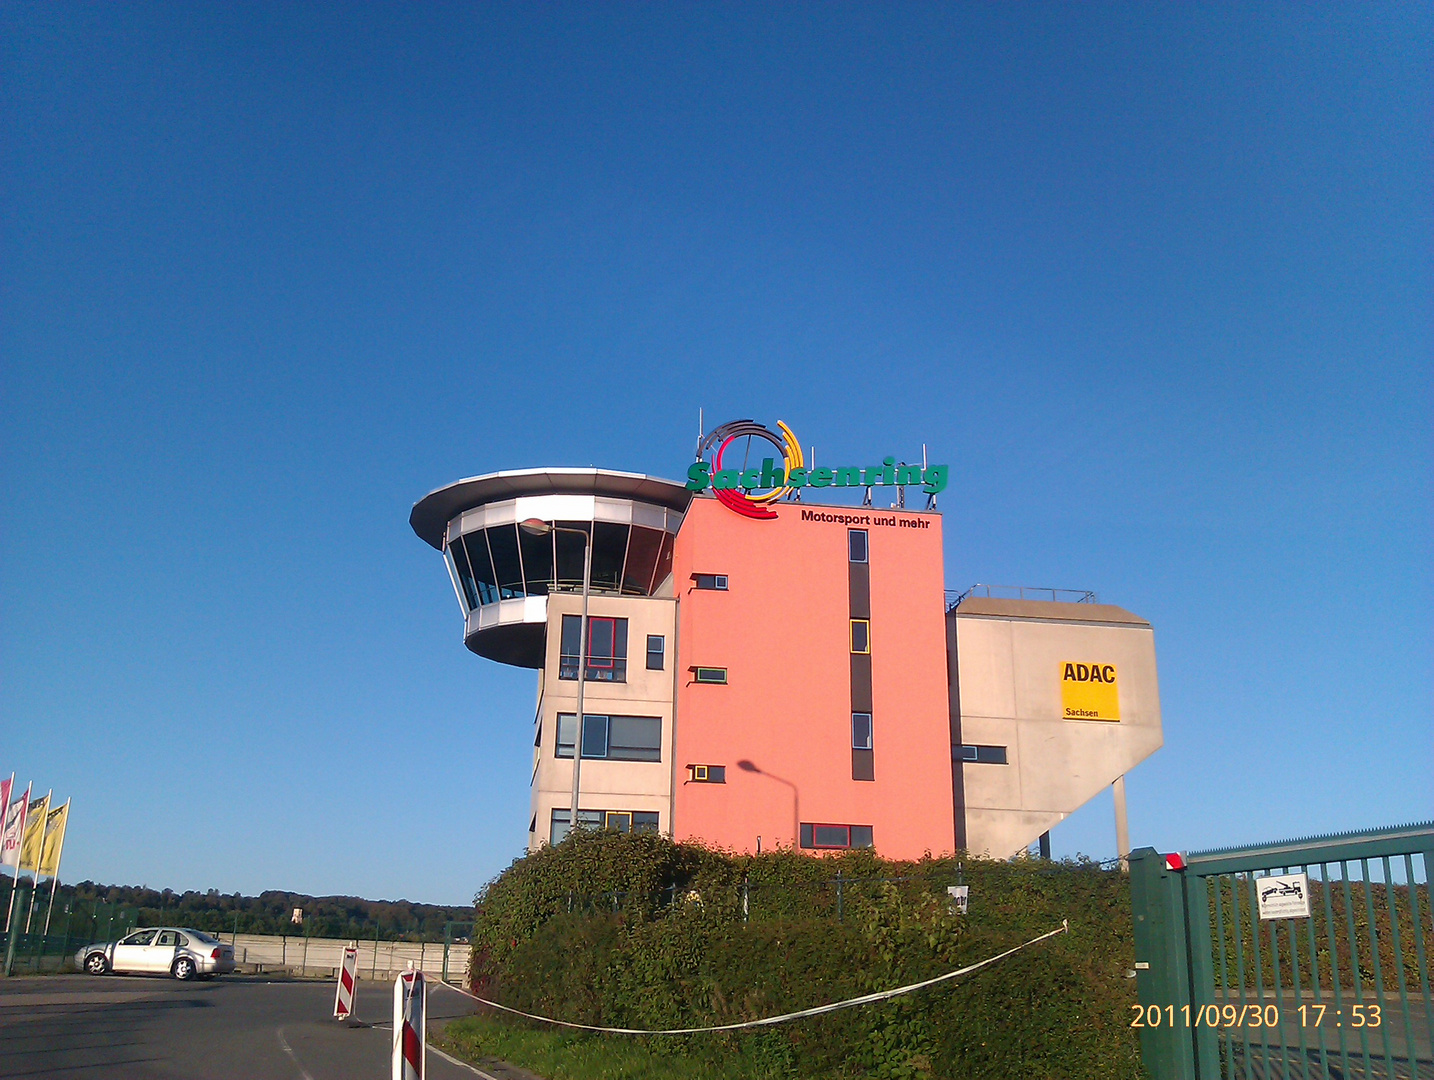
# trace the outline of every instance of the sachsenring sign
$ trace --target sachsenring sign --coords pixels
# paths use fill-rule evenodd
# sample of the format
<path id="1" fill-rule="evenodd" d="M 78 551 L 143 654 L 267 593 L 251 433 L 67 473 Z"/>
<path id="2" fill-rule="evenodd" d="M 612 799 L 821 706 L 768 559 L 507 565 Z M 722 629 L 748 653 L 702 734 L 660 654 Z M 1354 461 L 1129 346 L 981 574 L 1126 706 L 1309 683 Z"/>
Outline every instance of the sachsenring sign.
<path id="1" fill-rule="evenodd" d="M 696 493 L 711 489 L 715 497 L 732 511 L 754 518 L 776 518 L 770 505 L 803 487 L 821 488 L 832 487 L 919 486 L 932 495 L 944 490 L 948 481 L 948 465 L 899 465 L 893 456 L 886 456 L 881 465 L 869 467 L 808 468 L 798 440 L 786 424 L 778 420 L 779 435 L 749 419 L 722 424 L 704 437 L 698 448 L 698 460 L 689 467 L 687 489 Z M 780 465 L 774 457 L 764 457 L 759 468 L 750 467 L 752 439 L 767 441 L 782 456 Z M 740 464 L 732 444 L 741 438 L 748 440 Z"/>

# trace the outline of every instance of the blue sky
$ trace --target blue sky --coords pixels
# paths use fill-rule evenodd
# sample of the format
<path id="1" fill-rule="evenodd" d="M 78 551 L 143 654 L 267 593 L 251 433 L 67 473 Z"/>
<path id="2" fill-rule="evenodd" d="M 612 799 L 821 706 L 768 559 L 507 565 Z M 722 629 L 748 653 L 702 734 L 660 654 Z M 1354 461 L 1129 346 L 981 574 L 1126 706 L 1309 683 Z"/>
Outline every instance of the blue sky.
<path id="1" fill-rule="evenodd" d="M 0 490 L 0 768 L 75 799 L 63 877 L 230 891 L 278 888 L 461 903 L 520 851 L 526 835 L 533 675 L 469 655 L 442 560 L 407 528 L 409 506 L 434 486 L 491 470 L 566 463 L 683 476 L 698 418 L 784 420 L 829 460 L 930 451 L 953 470 L 943 499 L 948 588 L 988 582 L 1090 588 L 1155 624 L 1167 746 L 1128 778 L 1133 843 L 1189 849 L 1434 817 L 1431 657 L 1431 9 L 1426 5 L 9 5 L 0 10 L 0 384 L 6 480 Z M 1054 830 L 1055 854 L 1115 852 L 1108 796 Z"/>

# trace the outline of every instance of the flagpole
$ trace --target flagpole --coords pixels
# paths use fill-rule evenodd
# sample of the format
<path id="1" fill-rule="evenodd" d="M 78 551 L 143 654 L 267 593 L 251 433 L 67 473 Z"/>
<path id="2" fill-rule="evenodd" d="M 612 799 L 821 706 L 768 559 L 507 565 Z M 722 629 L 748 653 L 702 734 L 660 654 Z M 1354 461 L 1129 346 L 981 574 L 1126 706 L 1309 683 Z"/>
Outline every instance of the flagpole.
<path id="1" fill-rule="evenodd" d="M 14 886 L 11 893 L 4 932 L 8 934 L 13 917 L 15 896 L 18 891 L 18 886 L 20 878 L 20 849 L 17 853 L 14 874 Z M 21 848 L 23 844 L 24 825 L 31 791 L 31 787 L 27 786 L 25 794 L 20 803 L 21 808 L 17 827 Z M 4 830 L 4 822 L 0 820 L 0 835 Z M 9 807 L 5 807 L 4 817 L 8 817 Z"/>
<path id="2" fill-rule="evenodd" d="M 35 856 L 35 865 L 32 871 L 32 887 L 24 932 L 27 936 L 30 932 L 39 878 L 40 866 L 43 861 L 43 854 L 45 827 L 47 823 L 53 789 L 50 789 L 45 797 L 41 813 L 39 832 L 39 848 Z M 23 838 L 22 840 L 22 855 L 23 853 Z"/>
<path id="3" fill-rule="evenodd" d="M 57 851 L 54 872 L 52 876 L 52 893 L 47 911 L 44 930 L 42 936 L 47 936 L 50 923 L 58 880 L 58 870 L 63 851 L 63 845 L 68 824 L 68 811 L 71 800 L 67 799 L 65 806 L 65 825 L 61 832 Z M 43 859 L 43 844 L 42 846 L 42 861 Z"/>
<path id="4" fill-rule="evenodd" d="M 0 847 L 3 847 L 3 838 L 5 830 L 5 822 L 12 800 L 15 775 L 13 770 L 8 785 L 0 785 L 0 790 L 3 790 L 3 798 L 0 798 Z M 12 902 L 18 883 L 18 865 L 11 883 L 10 898 Z M 9 918 L 8 913 L 4 932 L 8 933 Z"/>

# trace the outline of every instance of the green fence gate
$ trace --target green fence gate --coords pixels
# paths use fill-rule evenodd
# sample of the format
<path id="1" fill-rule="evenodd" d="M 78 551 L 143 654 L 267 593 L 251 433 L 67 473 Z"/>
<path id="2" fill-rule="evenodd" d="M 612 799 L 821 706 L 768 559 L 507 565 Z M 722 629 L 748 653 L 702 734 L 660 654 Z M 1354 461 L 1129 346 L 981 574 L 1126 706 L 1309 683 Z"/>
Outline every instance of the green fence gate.
<path id="1" fill-rule="evenodd" d="M 1139 1028 L 1144 1062 L 1153 1080 L 1434 1080 L 1434 1007 L 1431 1003 L 1430 955 L 1434 945 L 1429 886 L 1434 860 L 1434 823 L 1170 857 L 1142 848 L 1130 857 L 1139 1007 L 1132 1007 L 1132 1023 Z"/>

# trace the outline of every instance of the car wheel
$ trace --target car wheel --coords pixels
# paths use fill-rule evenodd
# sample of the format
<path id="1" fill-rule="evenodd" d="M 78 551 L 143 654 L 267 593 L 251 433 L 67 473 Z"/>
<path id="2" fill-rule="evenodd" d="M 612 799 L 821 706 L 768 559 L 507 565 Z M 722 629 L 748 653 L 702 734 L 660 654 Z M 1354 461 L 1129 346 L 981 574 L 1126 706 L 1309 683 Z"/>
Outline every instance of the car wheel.
<path id="1" fill-rule="evenodd" d="M 103 954 L 99 953 L 94 953 L 87 957 L 84 963 L 84 968 L 89 974 L 97 976 L 105 974 L 108 967 L 106 960 Z"/>
<path id="2" fill-rule="evenodd" d="M 185 957 L 181 957 L 175 961 L 172 970 L 172 974 L 177 980 L 184 981 L 188 980 L 194 977 L 196 973 L 196 967 L 192 959 Z"/>

